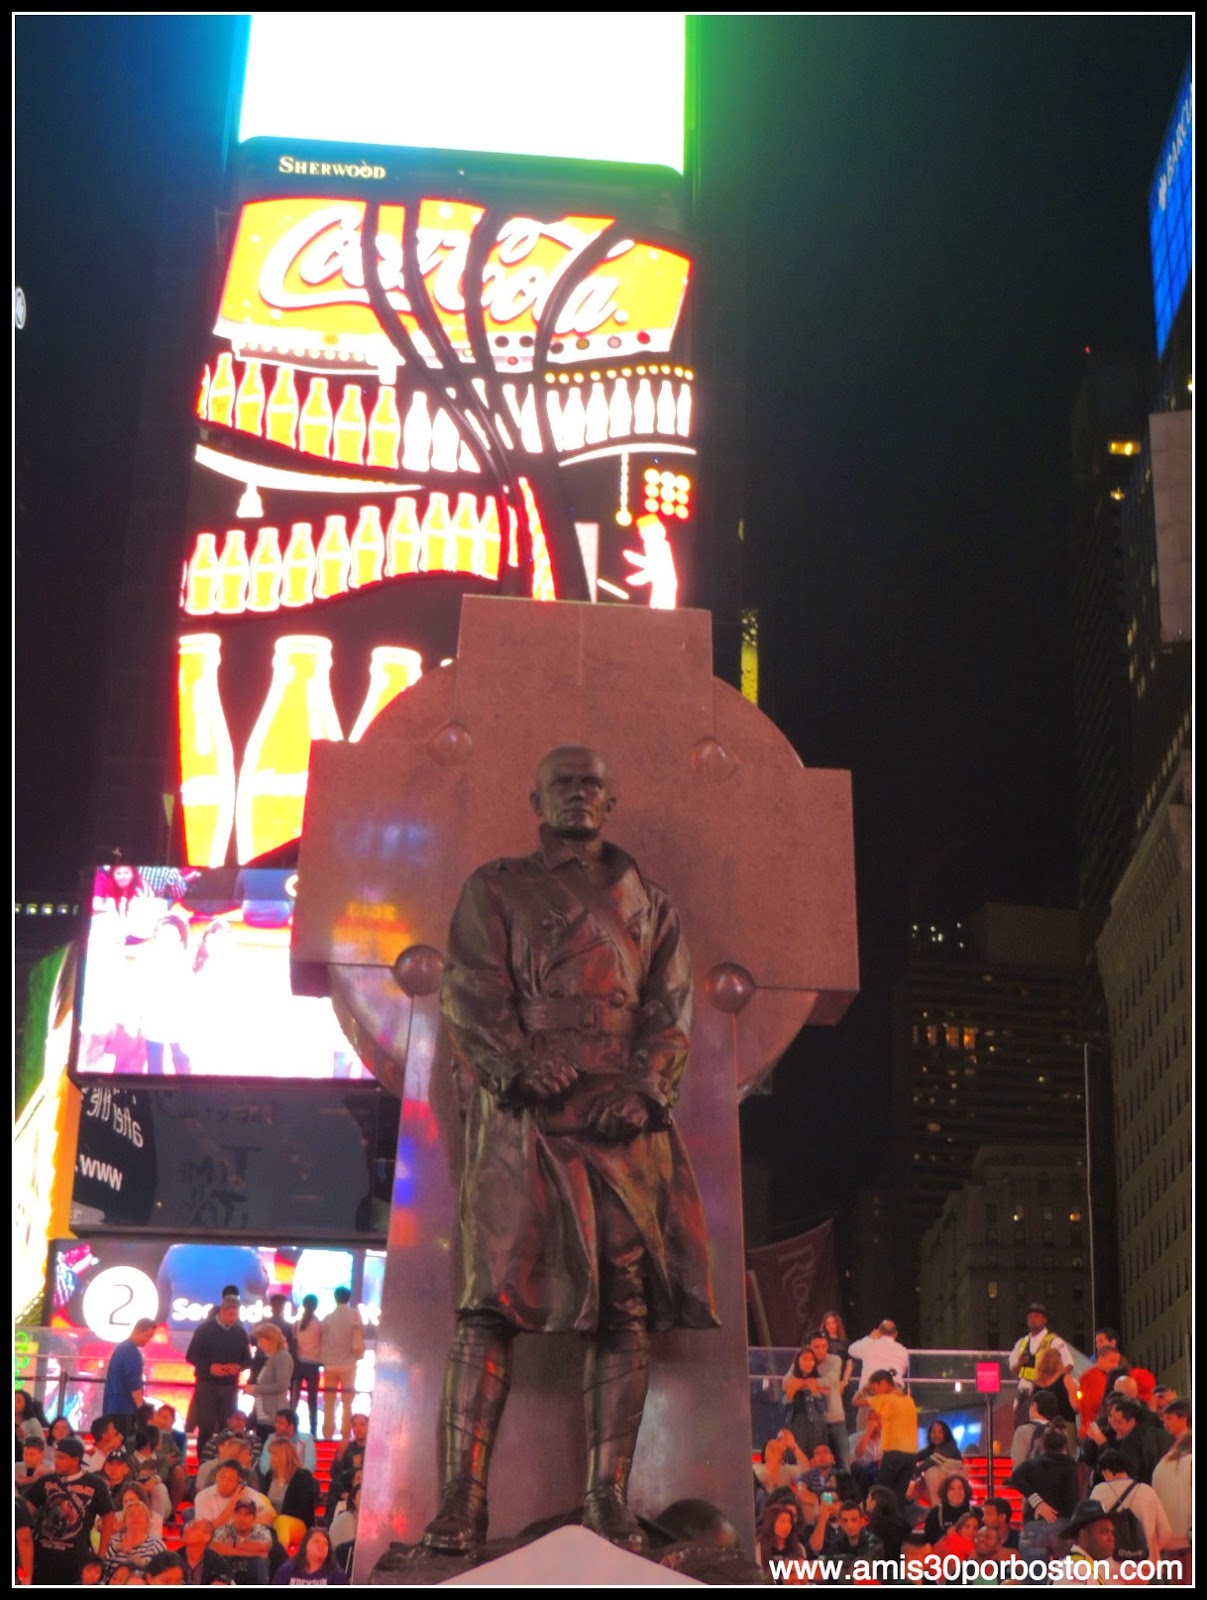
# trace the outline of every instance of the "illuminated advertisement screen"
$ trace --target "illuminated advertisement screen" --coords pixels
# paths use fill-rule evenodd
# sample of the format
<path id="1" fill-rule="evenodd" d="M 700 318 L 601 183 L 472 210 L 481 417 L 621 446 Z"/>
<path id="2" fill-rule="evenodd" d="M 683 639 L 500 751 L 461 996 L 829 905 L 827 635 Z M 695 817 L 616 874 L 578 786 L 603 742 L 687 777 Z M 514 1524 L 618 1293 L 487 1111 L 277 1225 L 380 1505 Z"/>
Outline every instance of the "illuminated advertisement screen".
<path id="1" fill-rule="evenodd" d="M 593 161 L 658 164 L 683 171 L 685 50 L 685 13 L 501 12 L 252 14 L 239 129 L 241 141 L 257 136 L 567 157 Z"/>
<path id="2" fill-rule="evenodd" d="M 165 1084 L 151 1091 L 106 1079 L 83 1085 L 70 1217 L 74 1231 L 152 1227 L 185 1235 L 258 1234 L 282 1238 L 384 1236 L 390 1214 L 399 1124 L 399 1102 L 378 1088 L 327 1090 L 196 1081 L 186 1086 Z"/>
<path id="3" fill-rule="evenodd" d="M 1149 220 L 1158 356 L 1163 355 L 1170 330 L 1192 270 L 1192 93 L 1191 70 L 1188 62 L 1175 104 L 1157 165 L 1149 202 Z"/>
<path id="4" fill-rule="evenodd" d="M 83 1080 L 92 1076 L 363 1081 L 372 1079 L 344 1036 L 327 1001 L 291 994 L 288 957 L 296 883 L 293 871 L 260 868 L 208 870 L 121 865 L 96 870 L 84 964 L 77 1071 Z"/>
<path id="5" fill-rule="evenodd" d="M 26 1083 L 34 1085 L 13 1124 L 14 1224 L 12 1255 L 13 1308 L 15 1320 L 25 1320 L 45 1281 L 48 1239 L 67 1227 L 79 1092 L 68 1078 L 77 971 L 77 947 L 72 945 L 44 957 L 32 970 L 22 1040 Z"/>
<path id="6" fill-rule="evenodd" d="M 114 1344 L 127 1337 L 138 1318 L 154 1317 L 163 1323 L 144 1350 L 147 1395 L 158 1404 L 173 1404 L 183 1419 L 188 1407 L 195 1371 L 183 1359 L 194 1330 L 210 1312 L 225 1285 L 235 1284 L 241 1301 L 240 1317 L 250 1334 L 270 1313 L 269 1296 L 286 1296 L 285 1319 L 291 1326 L 301 1317 L 303 1297 L 316 1295 L 320 1319 L 334 1309 L 334 1289 L 348 1287 L 365 1329 L 366 1353 L 357 1367 L 357 1409 L 370 1410 L 385 1264 L 385 1252 L 363 1248 L 275 1247 L 244 1243 L 202 1243 L 108 1237 L 52 1241 L 46 1283 L 45 1321 L 52 1334 L 72 1335 L 69 1362 L 51 1361 L 45 1398 L 53 1415 L 61 1410 L 80 1431 L 99 1410 L 104 1374 Z M 239 1408 L 250 1411 L 251 1398 L 244 1396 Z"/>
<path id="7" fill-rule="evenodd" d="M 531 209 L 491 186 L 454 198 L 390 153 L 348 162 L 330 148 L 246 145 L 211 339 L 199 362 L 193 402 L 197 431 L 180 599 L 178 734 L 185 859 L 199 867 L 252 861 L 299 836 L 313 742 L 359 739 L 391 700 L 455 653 L 461 596 L 477 592 L 668 608 L 690 600 L 696 469 L 694 374 L 688 360 L 686 307 L 693 262 L 685 242 L 616 205 L 572 208 L 534 191 Z"/>
<path id="8" fill-rule="evenodd" d="M 324 1247 L 281 1247 L 234 1243 L 205 1243 L 123 1238 L 96 1238 L 85 1241 L 53 1241 L 49 1258 L 47 1319 L 49 1327 L 85 1331 L 110 1344 L 126 1338 L 136 1320 L 150 1316 L 163 1323 L 167 1344 L 182 1349 L 200 1322 L 211 1312 L 225 1285 L 234 1284 L 241 1300 L 240 1318 L 250 1330 L 270 1315 L 269 1296 L 286 1296 L 285 1320 L 292 1325 L 302 1313 L 302 1298 L 315 1294 L 320 1318 L 335 1308 L 334 1290 L 348 1286 L 365 1326 L 367 1343 L 374 1342 L 380 1318 L 385 1251 Z"/>

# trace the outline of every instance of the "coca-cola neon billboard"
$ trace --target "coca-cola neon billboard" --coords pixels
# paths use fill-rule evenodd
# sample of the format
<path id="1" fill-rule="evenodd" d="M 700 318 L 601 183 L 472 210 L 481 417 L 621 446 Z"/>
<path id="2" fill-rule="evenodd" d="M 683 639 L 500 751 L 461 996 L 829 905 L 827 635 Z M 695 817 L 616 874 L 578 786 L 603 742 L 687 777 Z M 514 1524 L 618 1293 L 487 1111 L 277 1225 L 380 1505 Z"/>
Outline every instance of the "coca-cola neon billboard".
<path id="1" fill-rule="evenodd" d="M 695 472 L 694 373 L 685 358 L 684 316 L 692 263 L 683 241 L 601 210 L 524 209 L 457 197 L 322 194 L 308 174 L 296 193 L 249 196 L 236 217 L 209 347 L 199 365 L 194 401 L 199 433 L 181 601 L 179 716 L 182 815 L 188 861 L 203 866 L 253 859 L 297 836 L 313 739 L 359 737 L 375 715 L 454 648 L 456 601 L 465 590 L 670 608 L 679 603 L 683 551 L 691 536 Z"/>

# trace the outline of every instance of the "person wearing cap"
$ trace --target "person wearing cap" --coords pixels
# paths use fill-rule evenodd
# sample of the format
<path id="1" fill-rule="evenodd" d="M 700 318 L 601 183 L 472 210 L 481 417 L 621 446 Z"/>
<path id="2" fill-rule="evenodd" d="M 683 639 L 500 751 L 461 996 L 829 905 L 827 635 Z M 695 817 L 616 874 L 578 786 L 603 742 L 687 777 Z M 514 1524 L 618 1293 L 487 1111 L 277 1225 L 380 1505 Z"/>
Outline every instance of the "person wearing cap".
<path id="1" fill-rule="evenodd" d="M 115 1449 L 107 1455 L 99 1471 L 108 1486 L 115 1509 L 120 1507 L 122 1494 L 126 1486 L 135 1481 L 131 1465 L 124 1451 Z"/>
<path id="2" fill-rule="evenodd" d="M 223 1420 L 232 1409 L 236 1400 L 240 1375 L 250 1367 L 251 1353 L 246 1331 L 239 1321 L 240 1302 L 237 1295 L 225 1295 L 214 1318 L 203 1320 L 194 1331 L 185 1358 L 196 1370 L 196 1385 L 192 1410 L 197 1426 L 199 1456 L 209 1438 L 222 1427 Z"/>
<path id="3" fill-rule="evenodd" d="M 909 1350 L 899 1342 L 897 1326 L 891 1319 L 884 1319 L 865 1337 L 850 1344 L 847 1354 L 850 1359 L 862 1362 L 861 1383 L 865 1388 L 870 1381 L 869 1374 L 875 1371 L 886 1370 L 892 1372 L 895 1387 L 903 1389 L 908 1372 Z"/>
<path id="4" fill-rule="evenodd" d="M 1026 1420 L 1040 1356 L 1050 1349 L 1055 1350 L 1063 1367 L 1072 1370 L 1074 1364 L 1067 1344 L 1049 1329 L 1047 1308 L 1041 1302 L 1032 1302 L 1026 1314 L 1027 1333 L 1016 1343 L 1009 1356 L 1009 1368 L 1018 1381 L 1015 1415 L 1016 1424 Z"/>
<path id="5" fill-rule="evenodd" d="M 36 1516 L 34 1578 L 35 1585 L 76 1585 L 82 1560 L 90 1548 L 90 1539 L 94 1526 L 99 1527 L 98 1553 L 104 1557 L 113 1534 L 114 1512 L 109 1489 L 102 1476 L 83 1470 L 84 1444 L 79 1438 L 71 1435 L 55 1443 L 53 1472 L 34 1483 L 26 1492 L 26 1499 Z"/>
<path id="6" fill-rule="evenodd" d="M 1099 1502 L 1091 1499 L 1083 1501 L 1076 1506 L 1065 1531 L 1075 1538 L 1067 1559 L 1067 1575 L 1060 1580 L 1062 1585 L 1092 1586 L 1107 1586 L 1120 1582 L 1120 1570 L 1114 1559 L 1115 1529 L 1110 1515 Z"/>
<path id="7" fill-rule="evenodd" d="M 226 1562 L 238 1584 L 266 1584 L 269 1580 L 269 1557 L 272 1547 L 271 1530 L 257 1521 L 257 1504 L 250 1494 L 236 1496 L 229 1515 L 214 1528 L 213 1549 Z"/>

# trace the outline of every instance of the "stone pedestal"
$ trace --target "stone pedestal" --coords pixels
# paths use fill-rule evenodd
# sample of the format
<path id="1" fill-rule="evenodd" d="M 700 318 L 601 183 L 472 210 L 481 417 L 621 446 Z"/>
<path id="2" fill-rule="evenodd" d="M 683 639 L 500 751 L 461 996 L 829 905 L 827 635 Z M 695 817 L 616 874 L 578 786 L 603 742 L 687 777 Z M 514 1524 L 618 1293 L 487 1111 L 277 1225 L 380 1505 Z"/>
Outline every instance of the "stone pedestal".
<path id="1" fill-rule="evenodd" d="M 631 1487 L 633 1506 L 646 1516 L 687 1495 L 717 1503 L 749 1545 L 753 1534 L 737 1102 L 768 1071 L 803 1024 L 837 1022 L 858 988 L 850 775 L 805 768 L 770 721 L 712 674 L 708 614 L 472 598 L 464 602 L 457 662 L 429 674 L 386 710 L 360 744 L 315 746 L 303 838 L 293 945 L 295 989 L 328 994 L 361 1056 L 404 1102 L 355 1574 L 363 1580 L 391 1541 L 416 1542 L 437 1504 L 436 1443 L 443 1369 L 453 1325 L 451 1287 L 461 1133 L 439 1031 L 439 961 L 458 890 L 470 871 L 493 856 L 529 854 L 536 842 L 528 797 L 537 763 L 554 745 L 588 744 L 607 756 L 619 800 L 607 836 L 630 852 L 680 909 L 697 985 L 693 1047 L 677 1115 L 707 1211 L 721 1329 L 656 1336 L 651 1387 Z M 580 1501 L 586 1464 L 580 1394 L 582 1339 L 561 1335 L 519 1338 L 513 1387 L 491 1470 L 491 1532 L 508 1534 Z"/>

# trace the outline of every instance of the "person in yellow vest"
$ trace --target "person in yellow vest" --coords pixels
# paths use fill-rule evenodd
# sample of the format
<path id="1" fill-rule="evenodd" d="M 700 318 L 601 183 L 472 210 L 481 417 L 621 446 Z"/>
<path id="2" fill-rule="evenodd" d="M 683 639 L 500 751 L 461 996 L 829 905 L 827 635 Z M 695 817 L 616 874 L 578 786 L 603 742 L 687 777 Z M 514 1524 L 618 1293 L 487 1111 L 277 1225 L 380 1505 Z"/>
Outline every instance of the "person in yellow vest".
<path id="1" fill-rule="evenodd" d="M 1028 1308 L 1026 1316 L 1028 1332 L 1014 1346 L 1009 1357 L 1009 1367 L 1019 1382 L 1015 1410 L 1015 1425 L 1019 1426 L 1028 1419 L 1039 1359 L 1047 1350 L 1053 1350 L 1059 1355 L 1062 1366 L 1071 1370 L 1073 1362 L 1066 1342 L 1048 1328 L 1048 1310 L 1043 1304 L 1034 1301 Z"/>

